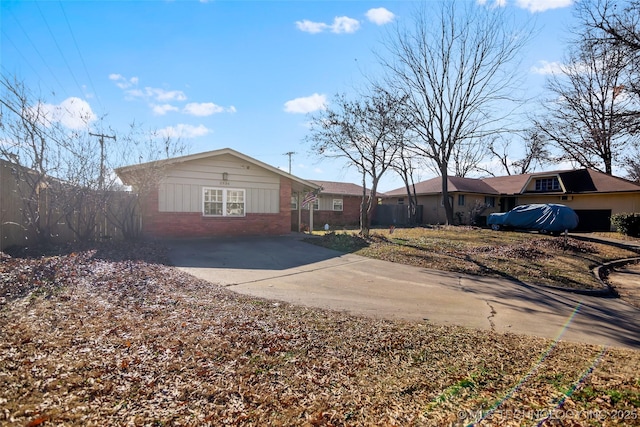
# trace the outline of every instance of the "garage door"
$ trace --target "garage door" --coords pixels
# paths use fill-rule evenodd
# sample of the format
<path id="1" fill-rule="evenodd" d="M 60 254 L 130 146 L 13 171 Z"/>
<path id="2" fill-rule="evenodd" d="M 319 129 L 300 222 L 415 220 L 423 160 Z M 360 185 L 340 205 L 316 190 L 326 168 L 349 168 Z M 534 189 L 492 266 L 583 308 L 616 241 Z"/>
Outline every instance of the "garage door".
<path id="1" fill-rule="evenodd" d="M 611 210 L 575 210 L 579 218 L 579 223 L 576 231 L 610 231 L 610 224 Z"/>

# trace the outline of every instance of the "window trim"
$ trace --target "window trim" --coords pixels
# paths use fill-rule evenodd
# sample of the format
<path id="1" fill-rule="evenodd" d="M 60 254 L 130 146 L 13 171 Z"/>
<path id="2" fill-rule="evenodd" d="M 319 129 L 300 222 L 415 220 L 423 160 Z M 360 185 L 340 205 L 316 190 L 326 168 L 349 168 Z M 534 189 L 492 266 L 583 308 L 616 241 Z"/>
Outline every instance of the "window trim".
<path id="1" fill-rule="evenodd" d="M 344 209 L 344 204 L 343 199 L 336 199 L 334 198 L 332 202 L 332 205 L 333 211 L 337 211 L 342 212 Z M 336 202 L 339 202 L 339 209 L 336 209 Z"/>
<path id="2" fill-rule="evenodd" d="M 465 206 L 466 199 L 465 194 L 458 194 L 457 201 L 457 206 Z"/>
<path id="3" fill-rule="evenodd" d="M 290 206 L 291 204 L 291 210 L 298 210 L 298 197 L 296 196 L 291 196 L 291 201 Z"/>
<path id="4" fill-rule="evenodd" d="M 201 212 L 203 217 L 217 217 L 219 218 L 224 217 L 237 218 L 246 217 L 246 189 L 232 188 L 207 187 L 203 187 L 202 196 L 202 201 Z M 206 203 L 205 196 L 206 192 L 211 190 L 222 191 L 222 215 L 214 214 L 205 214 L 205 204 Z M 233 191 L 242 193 L 242 214 L 228 214 L 228 193 Z"/>
<path id="5" fill-rule="evenodd" d="M 485 196 L 485 205 L 488 207 L 495 207 L 495 196 Z"/>
<path id="6" fill-rule="evenodd" d="M 552 176 L 554 177 L 540 177 L 535 179 L 534 187 L 534 191 L 539 192 L 556 192 L 561 191 L 560 181 L 558 177 Z M 551 181 L 551 185 L 546 185 Z M 542 182 L 545 182 L 545 185 L 543 186 Z"/>

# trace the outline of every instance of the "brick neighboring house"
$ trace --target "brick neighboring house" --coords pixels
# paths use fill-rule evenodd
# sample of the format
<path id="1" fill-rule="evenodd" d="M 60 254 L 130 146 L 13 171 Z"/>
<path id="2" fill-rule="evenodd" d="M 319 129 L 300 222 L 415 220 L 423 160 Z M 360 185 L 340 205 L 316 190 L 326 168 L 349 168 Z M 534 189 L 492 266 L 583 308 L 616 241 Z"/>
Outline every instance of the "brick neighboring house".
<path id="1" fill-rule="evenodd" d="M 294 176 L 229 148 L 217 150 L 115 169 L 116 173 L 126 185 L 130 185 L 140 194 L 142 211 L 142 232 L 145 237 L 164 238 L 266 235 L 281 235 L 290 233 L 292 213 L 290 206 L 292 198 L 318 189 L 317 185 Z M 151 188 L 141 191 L 142 187 L 152 181 Z"/>
<path id="2" fill-rule="evenodd" d="M 590 169 L 576 169 L 544 172 L 478 179 L 457 177 L 448 177 L 449 196 L 453 205 L 455 222 L 461 224 L 469 224 L 475 219 L 480 219 L 480 224 L 492 212 L 505 212 L 519 205 L 535 203 L 555 203 L 567 205 L 576 211 L 580 219 L 578 230 L 591 231 L 609 231 L 611 227 L 610 218 L 613 214 L 629 212 L 640 212 L 640 185 L 622 178 L 609 175 Z M 437 177 L 416 184 L 416 192 L 418 196 L 418 204 L 423 206 L 423 224 L 443 224 L 446 218 L 442 201 L 441 178 Z M 404 187 L 385 193 L 383 204 L 402 204 L 407 196 Z"/>
<path id="3" fill-rule="evenodd" d="M 313 204 L 314 213 L 313 214 L 315 229 L 320 229 L 327 223 L 331 229 L 349 227 L 358 227 L 360 224 L 360 207 L 362 200 L 362 186 L 350 183 L 327 181 L 307 180 L 321 188 L 318 198 Z M 292 214 L 292 229 L 298 229 L 298 217 Z M 298 200 L 292 200 L 291 209 L 296 211 L 299 207 Z M 302 230 L 309 226 L 308 221 L 302 219 Z M 303 211 L 308 210 L 308 205 L 303 208 Z M 367 188 L 367 195 L 370 193 Z"/>

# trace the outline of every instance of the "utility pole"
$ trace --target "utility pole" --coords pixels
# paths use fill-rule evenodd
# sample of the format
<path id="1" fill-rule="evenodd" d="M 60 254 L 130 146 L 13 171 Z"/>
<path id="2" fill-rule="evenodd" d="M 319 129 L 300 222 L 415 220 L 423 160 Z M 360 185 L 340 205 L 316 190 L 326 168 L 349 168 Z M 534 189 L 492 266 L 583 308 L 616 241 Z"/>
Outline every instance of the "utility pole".
<path id="1" fill-rule="evenodd" d="M 292 156 L 298 153 L 290 151 L 286 153 L 283 154 L 289 157 L 289 174 L 291 174 L 291 164 Z"/>
<path id="2" fill-rule="evenodd" d="M 117 137 L 103 134 L 96 134 L 89 132 L 89 135 L 94 136 L 99 138 L 100 145 L 101 149 L 100 158 L 100 162 L 99 185 L 99 189 L 103 191 L 104 185 L 104 162 L 105 158 L 104 149 L 104 138 L 112 139 L 115 141 Z"/>

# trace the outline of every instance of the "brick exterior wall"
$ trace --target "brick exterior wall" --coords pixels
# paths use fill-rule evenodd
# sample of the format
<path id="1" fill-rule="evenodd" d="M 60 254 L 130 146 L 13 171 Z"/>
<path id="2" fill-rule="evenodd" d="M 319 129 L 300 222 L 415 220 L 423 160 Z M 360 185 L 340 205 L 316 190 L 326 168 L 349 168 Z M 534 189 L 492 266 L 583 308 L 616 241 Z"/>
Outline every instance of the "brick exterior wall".
<path id="1" fill-rule="evenodd" d="M 331 229 L 338 229 L 344 227 L 359 227 L 360 223 L 360 212 L 361 196 L 340 196 L 343 200 L 343 211 L 323 210 L 314 211 L 313 222 L 314 220 L 314 229 L 319 230 L 323 228 L 325 224 L 329 224 Z M 296 211 L 291 211 L 291 218 L 292 230 L 298 230 L 298 219 Z M 309 210 L 302 210 L 302 225 L 306 228 L 309 224 Z M 375 205 L 374 207 L 372 217 L 375 213 Z"/>
<path id="2" fill-rule="evenodd" d="M 280 177 L 280 212 L 276 214 L 255 214 L 247 213 L 245 217 L 204 217 L 200 212 L 158 212 L 158 191 L 151 192 L 142 203 L 143 207 L 142 223 L 143 235 L 150 238 L 188 238 L 226 236 L 241 236 L 280 235 L 289 234 L 291 230 L 291 212 L 290 208 L 291 188 L 291 181 L 284 177 Z"/>

